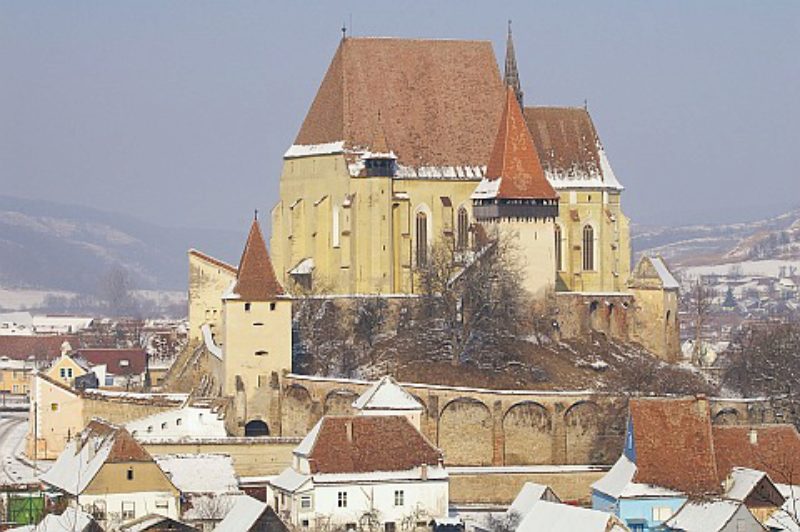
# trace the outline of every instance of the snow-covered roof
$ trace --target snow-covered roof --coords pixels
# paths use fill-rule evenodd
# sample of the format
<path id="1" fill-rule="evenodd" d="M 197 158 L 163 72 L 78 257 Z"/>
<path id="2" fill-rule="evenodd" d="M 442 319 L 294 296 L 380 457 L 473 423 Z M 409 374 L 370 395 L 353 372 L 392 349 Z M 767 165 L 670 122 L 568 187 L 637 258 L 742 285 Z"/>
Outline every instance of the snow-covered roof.
<path id="1" fill-rule="evenodd" d="M 284 158 L 294 158 L 314 156 L 336 154 L 344 152 L 344 141 L 335 141 L 337 142 L 332 142 L 317 144 L 308 144 L 304 145 L 300 144 L 294 144 L 284 153 Z"/>
<path id="2" fill-rule="evenodd" d="M 249 530 L 267 508 L 267 504 L 247 495 L 238 496 L 230 510 L 225 517 L 217 526 L 213 532 L 241 532 Z"/>
<path id="3" fill-rule="evenodd" d="M 36 525 L 28 525 L 9 529 L 8 532 L 81 532 L 86 529 L 92 521 L 91 516 L 87 513 L 69 506 L 60 515 L 54 514 L 48 514 Z"/>
<path id="4" fill-rule="evenodd" d="M 586 532 L 606 532 L 609 528 L 609 521 L 614 518 L 608 513 L 564 504 L 545 501 L 539 501 L 530 509 L 525 517 L 520 522 L 516 530 L 518 532 L 532 532 L 542 530 L 542 526 L 546 523 L 546 529 L 550 532 L 573 532 L 577 531 Z"/>
<path id="5" fill-rule="evenodd" d="M 620 497 L 625 488 L 632 480 L 636 471 L 636 465 L 623 453 L 612 467 L 607 474 L 591 485 L 592 489 L 610 496 L 616 499 Z"/>
<path id="6" fill-rule="evenodd" d="M 789 532 L 800 532 L 800 515 L 797 514 L 800 512 L 800 486 L 796 485 L 782 484 L 775 484 L 780 492 L 786 499 L 781 509 L 773 513 L 766 522 L 765 525 L 771 530 L 779 530 Z"/>
<path id="7" fill-rule="evenodd" d="M 311 479 L 311 476 L 300 473 L 296 471 L 293 468 L 289 467 L 284 469 L 281 474 L 273 478 L 269 482 L 269 484 L 275 487 L 288 492 L 295 492 L 299 489 Z"/>
<path id="8" fill-rule="evenodd" d="M 301 456 L 308 456 L 312 450 L 324 418 L 321 418 L 308 433 L 303 439 L 299 445 L 294 449 L 293 454 Z"/>
<path id="9" fill-rule="evenodd" d="M 155 457 L 157 464 L 170 478 L 175 487 L 183 493 L 213 493 L 218 494 L 238 492 L 238 481 L 231 456 L 222 454 L 181 454 L 179 455 L 163 455 Z"/>
<path id="10" fill-rule="evenodd" d="M 445 467 L 439 466 L 428 466 L 424 476 L 421 467 L 415 467 L 407 470 L 387 471 L 378 471 L 358 473 L 316 473 L 312 477 L 315 484 L 343 484 L 356 483 L 365 484 L 385 482 L 408 481 L 419 481 L 424 477 L 429 481 L 439 481 L 446 480 L 450 477 L 448 471 Z"/>
<path id="11" fill-rule="evenodd" d="M 767 476 L 765 472 L 749 468 L 735 467 L 730 474 L 730 478 L 731 482 L 730 486 L 725 493 L 725 498 L 742 502 L 750 495 L 759 482 Z"/>
<path id="12" fill-rule="evenodd" d="M 315 266 L 314 259 L 309 257 L 310 258 L 305 258 L 299 262 L 296 266 L 289 270 L 289 275 L 308 275 L 312 274 Z"/>
<path id="13" fill-rule="evenodd" d="M 102 436 L 90 436 L 82 446 L 83 437 L 73 438 L 67 445 L 51 468 L 40 477 L 42 481 L 66 492 L 72 495 L 77 495 L 83 492 L 96 475 L 110 454 L 114 442 L 113 434 Z"/>
<path id="14" fill-rule="evenodd" d="M 680 285 L 668 268 L 661 257 L 650 257 L 651 262 L 662 282 L 665 289 L 675 289 L 680 288 Z"/>
<path id="15" fill-rule="evenodd" d="M 154 438 L 223 438 L 228 435 L 224 425 L 224 420 L 210 408 L 193 406 L 181 406 L 181 407 L 161 412 L 130 421 L 124 426 L 140 441 L 148 441 Z"/>
<path id="16" fill-rule="evenodd" d="M 710 532 L 722 530 L 742 505 L 742 502 L 727 500 L 713 500 L 711 501 L 688 501 L 669 519 L 665 523 L 668 527 L 686 532 Z"/>
<path id="17" fill-rule="evenodd" d="M 210 325 L 206 323 L 201 326 L 201 330 L 203 337 L 204 344 L 207 350 L 214 356 L 221 361 L 223 358 L 223 353 L 222 348 L 217 345 L 214 340 L 210 327 Z"/>
<path id="18" fill-rule="evenodd" d="M 386 375 L 367 389 L 364 393 L 355 400 L 352 405 L 356 410 L 376 410 L 419 411 L 424 410 L 422 406 L 411 394 L 406 391 L 390 376 Z"/>
<path id="19" fill-rule="evenodd" d="M 470 197 L 472 199 L 491 199 L 496 197 L 502 181 L 502 177 L 491 180 L 484 178 L 482 179 L 473 192 Z"/>
<path id="20" fill-rule="evenodd" d="M 516 512 L 522 520 L 534 505 L 540 501 L 543 500 L 549 488 L 548 486 L 531 482 L 526 482 L 510 506 L 507 512 Z"/>

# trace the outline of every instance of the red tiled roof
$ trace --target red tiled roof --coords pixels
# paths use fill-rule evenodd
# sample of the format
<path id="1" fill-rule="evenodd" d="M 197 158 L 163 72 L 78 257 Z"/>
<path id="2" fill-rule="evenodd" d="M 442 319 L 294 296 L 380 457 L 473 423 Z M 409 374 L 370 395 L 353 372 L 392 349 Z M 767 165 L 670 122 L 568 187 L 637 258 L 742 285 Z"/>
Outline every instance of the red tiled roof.
<path id="1" fill-rule="evenodd" d="M 115 426 L 107 423 L 99 419 L 92 419 L 81 434 L 82 441 L 87 441 L 91 437 L 95 437 L 104 438 L 110 435 L 114 438 L 113 445 L 105 463 L 148 462 L 152 462 L 153 458 L 130 434 L 125 428 Z"/>
<path id="2" fill-rule="evenodd" d="M 413 167 L 426 166 L 484 166 L 500 117 L 503 86 L 491 43 L 484 41 L 404 39 L 391 38 L 346 38 L 341 41 L 294 143 L 306 145 L 344 141 L 349 148 L 371 148 L 379 112 L 389 145 L 401 164 Z"/>
<path id="3" fill-rule="evenodd" d="M 509 86 L 506 90 L 505 102 L 499 128 L 486 172 L 487 180 L 502 179 L 496 197 L 508 199 L 557 199 L 557 194 L 545 177 L 534 143 L 513 89 Z"/>
<path id="4" fill-rule="evenodd" d="M 49 361 L 59 357 L 61 353 L 61 346 L 64 341 L 68 341 L 73 348 L 78 347 L 78 340 L 76 336 L 66 335 L 36 335 L 30 336 L 4 335 L 0 335 L 0 355 L 17 360 L 37 359 Z"/>
<path id="5" fill-rule="evenodd" d="M 236 285 L 234 290 L 243 300 L 256 301 L 264 301 L 273 300 L 284 292 L 275 275 L 263 236 L 260 229 L 258 222 L 254 220 L 245 246 L 239 266 Z"/>
<path id="6" fill-rule="evenodd" d="M 434 466 L 439 464 L 442 457 L 441 452 L 430 444 L 418 430 L 403 416 L 328 416 L 323 419 L 313 447 L 308 457 L 312 473 L 362 473 L 380 471 L 405 471 L 425 464 Z M 348 439 L 348 424 L 351 428 L 351 437 Z"/>
<path id="7" fill-rule="evenodd" d="M 774 482 L 794 484 L 800 483 L 800 437 L 794 425 L 775 424 L 775 425 L 739 426 L 713 426 L 714 446 L 718 471 L 721 479 L 725 478 L 734 467 L 745 467 L 766 472 Z M 754 442 L 751 442 L 751 432 Z"/>
<path id="8" fill-rule="evenodd" d="M 81 349 L 76 353 L 92 365 L 97 365 L 106 364 L 108 373 L 114 375 L 140 375 L 144 373 L 146 369 L 146 353 L 141 349 Z M 125 360 L 129 361 L 127 365 L 121 364 Z"/>
<path id="9" fill-rule="evenodd" d="M 209 263 L 219 267 L 233 273 L 237 273 L 237 268 L 225 262 L 210 256 L 199 251 L 194 249 L 189 250 L 189 255 L 193 255 Z"/>
<path id="10" fill-rule="evenodd" d="M 660 486 L 692 494 L 717 493 L 720 488 L 714 450 L 708 401 L 704 399 L 688 398 L 678 399 L 649 398 L 630 400 L 630 411 L 634 433 L 637 471 L 633 481 Z"/>
<path id="11" fill-rule="evenodd" d="M 599 138 L 588 111 L 582 108 L 548 107 L 527 107 L 524 111 L 525 119 L 532 135 L 543 167 L 547 171 L 566 176 L 571 174 L 588 176 L 595 175 L 603 177 L 599 151 L 600 147 Z"/>

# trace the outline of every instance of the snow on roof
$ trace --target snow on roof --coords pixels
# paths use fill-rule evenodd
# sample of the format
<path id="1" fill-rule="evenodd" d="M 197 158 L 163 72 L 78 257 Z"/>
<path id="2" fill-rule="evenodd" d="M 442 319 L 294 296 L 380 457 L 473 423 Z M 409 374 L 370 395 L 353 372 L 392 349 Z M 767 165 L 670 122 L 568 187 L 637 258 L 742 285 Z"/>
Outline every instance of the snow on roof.
<path id="1" fill-rule="evenodd" d="M 572 532 L 576 531 L 587 532 L 606 532 L 612 516 L 607 513 L 564 504 L 543 501 L 539 501 L 530 509 L 525 517 L 520 522 L 517 528 L 517 532 L 527 532 L 540 531 L 545 523 L 549 532 Z"/>
<path id="2" fill-rule="evenodd" d="M 612 467 L 610 471 L 600 479 L 592 484 L 592 489 L 610 496 L 616 499 L 619 498 L 625 488 L 632 480 L 636 471 L 636 465 L 623 453 Z"/>
<path id="3" fill-rule="evenodd" d="M 30 525 L 9 529 L 9 532 L 80 532 L 86 529 L 92 521 L 91 516 L 87 513 L 68 506 L 61 515 L 53 514 L 48 514 L 36 525 Z"/>
<path id="4" fill-rule="evenodd" d="M 156 514 L 148 514 L 121 525 L 120 530 L 127 532 L 145 532 L 153 530 L 173 530 L 169 526 L 176 521 L 165 516 Z M 152 528 L 161 525 L 162 528 Z"/>
<path id="5" fill-rule="evenodd" d="M 238 482 L 231 457 L 223 454 L 180 454 L 178 455 L 163 455 L 155 457 L 157 464 L 170 478 L 175 487 L 183 493 L 213 493 L 218 494 L 238 492 Z"/>
<path id="6" fill-rule="evenodd" d="M 299 445 L 293 450 L 294 455 L 307 456 L 311 453 L 324 418 L 321 418 L 303 439 Z"/>
<path id="7" fill-rule="evenodd" d="M 182 406 L 182 407 L 161 412 L 129 421 L 125 426 L 139 441 L 148 441 L 154 438 L 223 438 L 227 436 L 223 420 L 210 408 L 204 408 L 193 406 Z"/>
<path id="8" fill-rule="evenodd" d="M 176 404 L 183 403 L 189 396 L 189 394 L 181 393 L 152 393 L 132 392 L 117 390 L 91 389 L 86 389 L 83 393 L 87 395 L 94 395 L 112 398 L 118 398 L 134 400 L 158 400 L 177 403 Z"/>
<path id="9" fill-rule="evenodd" d="M 282 471 L 280 475 L 269 480 L 269 484 L 275 487 L 288 492 L 295 492 L 299 489 L 311 479 L 310 475 L 302 474 L 289 467 Z"/>
<path id="10" fill-rule="evenodd" d="M 406 391 L 390 376 L 386 375 L 376 382 L 352 403 L 353 407 L 358 410 L 398 410 L 403 411 L 412 410 L 419 411 L 423 410 L 422 405 L 410 394 Z"/>
<path id="11" fill-rule="evenodd" d="M 548 486 L 531 482 L 526 482 L 512 503 L 508 510 L 510 512 L 517 512 L 522 520 L 534 505 L 543 499 L 548 489 Z"/>
<path id="12" fill-rule="evenodd" d="M 312 477 L 315 484 L 339 484 L 362 483 L 368 484 L 378 482 L 417 481 L 421 480 L 423 476 L 421 467 L 414 467 L 406 470 L 388 471 L 377 471 L 358 473 L 315 473 Z M 434 481 L 447 480 L 449 477 L 449 472 L 445 467 L 428 465 L 425 475 L 428 481 Z"/>
<path id="13" fill-rule="evenodd" d="M 714 500 L 710 501 L 688 501 L 669 519 L 664 523 L 671 529 L 675 529 L 687 532 L 705 532 L 722 530 L 741 506 L 742 502 L 726 500 Z"/>
<path id="14" fill-rule="evenodd" d="M 215 343 L 210 327 L 208 323 L 201 325 L 201 330 L 203 337 L 204 344 L 208 351 L 219 360 L 222 360 L 223 356 L 223 352 L 221 348 Z"/>
<path id="15" fill-rule="evenodd" d="M 781 509 L 774 512 L 764 524 L 771 530 L 775 529 L 790 532 L 800 532 L 800 523 L 798 523 L 797 515 L 800 508 L 800 486 L 796 485 L 782 484 L 775 484 L 779 491 L 786 499 Z"/>
<path id="16" fill-rule="evenodd" d="M 238 532 L 247 531 L 251 527 L 267 508 L 267 504 L 247 495 L 238 496 L 230 510 L 225 517 L 217 526 L 213 532 Z"/>
<path id="17" fill-rule="evenodd" d="M 108 457 L 112 449 L 114 441 L 114 432 L 103 435 L 90 435 L 82 446 L 83 438 L 79 437 L 73 438 L 59 456 L 51 468 L 40 477 L 43 482 L 51 485 L 72 495 L 77 495 L 83 492 L 96 475 Z"/>
<path id="18" fill-rule="evenodd" d="M 308 275 L 312 274 L 315 265 L 314 263 L 314 259 L 309 257 L 310 258 L 305 258 L 298 263 L 294 268 L 290 269 L 288 273 L 291 275 Z"/>
<path id="19" fill-rule="evenodd" d="M 492 180 L 483 178 L 472 193 L 469 199 L 490 199 L 496 197 L 502 181 L 502 177 Z"/>
<path id="20" fill-rule="evenodd" d="M 761 480 L 767 476 L 765 472 L 749 468 L 735 467 L 730 474 L 730 478 L 732 483 L 725 493 L 725 498 L 742 502 L 746 499 Z"/>
<path id="21" fill-rule="evenodd" d="M 308 144 L 304 145 L 300 144 L 294 144 L 284 153 L 284 158 L 294 158 L 335 154 L 344 152 L 344 141 L 336 141 L 338 142 L 333 142 L 317 144 Z"/>
<path id="22" fill-rule="evenodd" d="M 680 284 L 678 282 L 669 270 L 661 257 L 650 257 L 651 262 L 662 282 L 665 289 L 675 289 L 680 288 Z"/>

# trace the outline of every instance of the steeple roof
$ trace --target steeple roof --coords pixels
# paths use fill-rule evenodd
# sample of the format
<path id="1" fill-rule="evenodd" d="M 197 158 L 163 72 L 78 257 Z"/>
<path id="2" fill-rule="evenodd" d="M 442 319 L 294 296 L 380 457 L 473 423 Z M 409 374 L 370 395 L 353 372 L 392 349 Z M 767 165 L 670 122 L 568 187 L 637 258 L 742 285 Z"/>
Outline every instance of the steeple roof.
<path id="1" fill-rule="evenodd" d="M 251 226 L 246 244 L 239 265 L 234 293 L 242 299 L 253 301 L 264 301 L 273 300 L 284 292 L 276 277 L 258 221 L 254 220 Z"/>
<path id="2" fill-rule="evenodd" d="M 509 19 L 508 24 L 508 30 L 504 71 L 504 79 L 506 87 L 511 87 L 514 91 L 515 96 L 520 106 L 523 107 L 523 96 L 524 94 L 522 90 L 518 72 L 512 35 L 511 22 Z"/>
<path id="3" fill-rule="evenodd" d="M 507 86 L 506 99 L 499 128 L 486 173 L 486 182 L 500 181 L 494 197 L 508 199 L 557 199 L 557 194 L 546 178 L 535 146 L 513 88 Z"/>

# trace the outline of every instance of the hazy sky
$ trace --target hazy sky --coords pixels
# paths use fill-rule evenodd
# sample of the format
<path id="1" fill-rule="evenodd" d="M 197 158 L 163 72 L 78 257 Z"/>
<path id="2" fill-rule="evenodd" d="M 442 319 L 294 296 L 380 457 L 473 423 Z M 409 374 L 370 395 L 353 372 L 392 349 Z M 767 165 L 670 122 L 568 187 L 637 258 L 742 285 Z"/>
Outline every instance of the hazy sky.
<path id="1" fill-rule="evenodd" d="M 585 98 L 618 177 L 626 187 L 622 206 L 635 223 L 672 223 L 745 219 L 800 205 L 800 58 L 800 1 L 545 2 L 401 2 L 111 1 L 88 2 L 0 1 L 0 193 L 87 205 L 127 213 L 161 224 L 242 229 L 256 207 L 267 213 L 276 200 L 282 155 L 293 140 L 338 43 L 343 20 L 355 35 L 489 39 L 502 62 L 507 18 L 512 18 L 520 73 L 527 104 L 582 105 Z"/>

